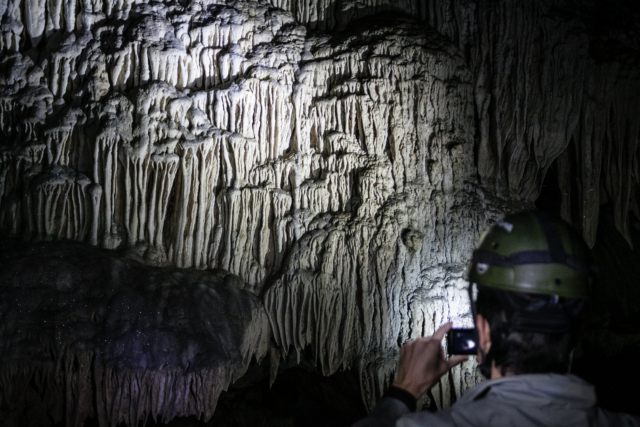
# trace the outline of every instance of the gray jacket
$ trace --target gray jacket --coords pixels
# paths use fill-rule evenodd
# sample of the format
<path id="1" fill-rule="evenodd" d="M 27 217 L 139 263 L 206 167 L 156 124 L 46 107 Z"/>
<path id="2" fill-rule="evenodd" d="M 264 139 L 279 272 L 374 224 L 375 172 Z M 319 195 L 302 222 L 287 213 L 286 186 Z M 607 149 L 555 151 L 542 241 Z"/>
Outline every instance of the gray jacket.
<path id="1" fill-rule="evenodd" d="M 405 427 L 432 426 L 436 427 L 465 426 L 516 426 L 520 427 L 533 426 L 640 426 L 640 419 L 629 415 L 613 413 L 597 407 L 594 387 L 574 375 L 537 374 L 512 376 L 483 382 L 467 392 L 463 397 L 450 408 L 434 412 L 410 412 L 409 408 L 400 400 L 388 397 L 381 399 L 369 416 L 355 424 L 354 427 L 384 427 L 388 426 Z"/>

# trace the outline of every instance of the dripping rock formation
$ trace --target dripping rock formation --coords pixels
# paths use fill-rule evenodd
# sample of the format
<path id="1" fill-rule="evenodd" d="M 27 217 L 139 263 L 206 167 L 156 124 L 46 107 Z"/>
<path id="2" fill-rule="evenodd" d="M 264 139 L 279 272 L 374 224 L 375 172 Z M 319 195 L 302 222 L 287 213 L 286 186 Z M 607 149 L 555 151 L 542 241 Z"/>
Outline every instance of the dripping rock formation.
<path id="1" fill-rule="evenodd" d="M 88 415 L 109 426 L 151 418 L 166 422 L 179 415 L 211 419 L 219 394 L 268 354 L 270 383 L 292 361 L 309 364 L 325 376 L 349 369 L 356 373 L 363 403 L 370 408 L 394 376 L 399 346 L 452 319 L 459 327 L 471 324 L 463 269 L 480 232 L 506 212 L 533 205 L 552 173 L 560 195 L 558 213 L 579 228 L 590 245 L 595 244 L 601 203 L 613 205 L 614 228 L 631 245 L 630 217 L 640 217 L 638 154 L 640 103 L 637 8 L 628 7 L 616 17 L 598 1 L 522 1 L 378 0 L 256 1 L 0 0 L 0 229 L 3 237 L 0 293 L 2 300 L 0 417 L 7 422 L 23 415 L 79 427 Z M 442 408 L 479 380 L 473 360 L 456 368 L 433 389 L 429 399 Z M 35 403 L 39 411 L 26 415 L 19 411 Z"/>

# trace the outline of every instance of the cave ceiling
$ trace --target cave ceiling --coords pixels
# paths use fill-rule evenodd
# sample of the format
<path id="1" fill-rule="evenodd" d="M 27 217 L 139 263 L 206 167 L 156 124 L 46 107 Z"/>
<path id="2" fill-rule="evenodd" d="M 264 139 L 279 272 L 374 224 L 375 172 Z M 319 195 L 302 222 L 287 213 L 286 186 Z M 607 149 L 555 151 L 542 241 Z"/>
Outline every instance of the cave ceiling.
<path id="1" fill-rule="evenodd" d="M 616 230 L 630 243 L 630 218 L 638 216 L 640 101 L 637 24 L 586 1 L 523 1 L 371 0 L 260 1 L 0 0 L 0 229 L 4 238 L 0 268 L 3 322 L 14 326 L 2 329 L 0 391 L 8 403 L 36 399 L 17 385 L 39 378 L 40 408 L 52 420 L 78 426 L 89 415 L 110 426 L 151 416 L 166 420 L 187 414 L 211 418 L 218 395 L 245 372 L 250 361 L 268 360 L 273 381 L 280 361 L 291 354 L 309 358 L 325 376 L 346 368 L 358 371 L 364 404 L 372 405 L 393 377 L 399 343 L 430 333 L 447 319 L 469 326 L 463 268 L 481 231 L 506 212 L 533 206 L 551 169 L 561 196 L 560 214 L 580 230 L 590 246 L 595 242 L 601 203 L 612 204 Z M 466 362 L 434 389 L 433 398 L 444 407 L 479 379 L 472 362 Z M 79 396 L 91 388 L 97 396 L 73 405 L 59 401 L 60 392 Z M 24 324 L 17 321 L 24 307 L 30 307 Z M 82 339 L 64 327 L 74 323 Z M 197 393 L 184 398 L 193 383 Z"/>

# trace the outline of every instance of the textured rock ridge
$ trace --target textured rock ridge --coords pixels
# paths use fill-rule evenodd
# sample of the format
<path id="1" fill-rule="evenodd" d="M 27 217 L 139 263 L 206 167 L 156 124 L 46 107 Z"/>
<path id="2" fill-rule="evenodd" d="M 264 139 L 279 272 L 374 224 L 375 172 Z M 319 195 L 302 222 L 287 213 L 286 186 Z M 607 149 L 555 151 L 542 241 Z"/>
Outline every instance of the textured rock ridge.
<path id="1" fill-rule="evenodd" d="M 585 2 L 546 1 L 542 2 L 505 2 L 493 13 L 487 8 L 457 2 L 455 13 L 430 15 L 429 23 L 449 36 L 465 51 L 476 80 L 475 100 L 480 134 L 477 163 L 481 182 L 498 193 L 532 201 L 537 198 L 549 168 L 557 168 L 562 194 L 562 217 L 581 230 L 586 241 L 591 245 L 595 243 L 600 204 L 612 201 L 615 207 L 616 226 L 629 243 L 629 214 L 638 216 L 637 197 L 638 191 L 637 150 L 639 134 L 636 119 L 640 105 L 640 77 L 636 63 L 638 45 L 622 31 L 608 33 L 601 20 L 613 10 L 625 11 L 624 2 L 609 4 L 600 1 L 600 8 Z M 604 42 L 612 52 L 623 48 L 625 55 L 602 55 L 597 52 Z M 605 34 L 595 34 L 591 20 L 604 27 Z M 635 24 L 623 28 L 634 30 Z"/>
<path id="2" fill-rule="evenodd" d="M 289 15 L 262 5 L 240 3 L 234 7 L 192 4 L 187 8 L 141 5 L 132 8 L 129 26 L 98 25 L 77 40 L 75 34 L 60 35 L 69 55 L 58 62 L 59 52 L 51 53 L 50 79 L 20 53 L 7 54 L 5 74 L 8 83 L 23 70 L 36 76 L 5 86 L 8 93 L 3 130 L 12 142 L 4 146 L 3 169 L 3 220 L 8 230 L 29 237 L 52 237 L 85 241 L 107 248 L 145 246 L 136 250 L 152 263 L 170 263 L 179 267 L 223 267 L 238 274 L 253 286 L 263 282 L 291 240 L 292 231 L 285 216 L 292 202 L 279 187 L 289 186 L 292 163 L 279 160 L 288 148 L 293 128 L 292 86 L 305 30 L 294 25 Z M 25 98 L 35 105 L 33 124 L 24 129 Z M 84 171 L 75 176 L 71 169 Z M 56 66 L 64 60 L 68 66 Z"/>

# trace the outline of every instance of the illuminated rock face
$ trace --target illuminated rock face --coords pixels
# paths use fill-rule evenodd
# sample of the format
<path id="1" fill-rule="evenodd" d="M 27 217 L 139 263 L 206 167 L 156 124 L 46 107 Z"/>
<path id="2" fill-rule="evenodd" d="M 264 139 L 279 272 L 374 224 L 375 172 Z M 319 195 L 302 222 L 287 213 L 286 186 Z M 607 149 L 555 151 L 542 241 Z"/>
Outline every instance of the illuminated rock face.
<path id="1" fill-rule="evenodd" d="M 0 230 L 24 240 L 71 240 L 114 251 L 148 265 L 168 268 L 221 269 L 235 275 L 243 291 L 228 297 L 251 307 L 251 318 L 229 327 L 230 337 L 270 341 L 272 370 L 276 373 L 278 355 L 309 350 L 325 375 L 347 368 L 359 371 L 363 400 L 370 406 L 393 377 L 400 343 L 429 333 L 447 320 L 470 325 L 463 272 L 476 238 L 490 221 L 535 199 L 549 166 L 582 174 L 576 197 L 565 172 L 561 173 L 565 216 L 570 216 L 572 198 L 580 200 L 583 234 L 593 242 L 599 198 L 610 197 L 620 206 L 618 228 L 624 232 L 636 189 L 634 152 L 616 169 L 600 169 L 595 159 L 636 147 L 637 121 L 624 128 L 621 123 L 635 114 L 636 103 L 623 101 L 622 89 L 637 90 L 633 78 L 620 79 L 621 65 L 594 65 L 585 55 L 586 36 L 574 35 L 571 22 L 556 22 L 537 5 L 522 18 L 497 22 L 471 2 L 451 5 L 444 1 L 355 4 L 348 2 L 228 2 L 192 1 L 149 3 L 133 1 L 79 2 L 17 0 L 1 3 L 0 105 Z M 262 344 L 239 359 L 216 354 L 229 371 L 213 379 L 212 393 L 202 392 L 203 405 L 184 408 L 166 402 L 165 419 L 190 413 L 210 416 L 219 392 L 246 369 L 247 357 L 263 358 Z M 442 381 L 432 392 L 438 404 L 444 406 L 478 379 L 470 361 Z M 380 16 L 347 26 L 351 20 L 386 9 L 403 10 L 416 19 Z M 542 44 L 526 37 L 552 24 L 562 28 Z M 114 365 L 115 390 L 126 386 L 126 371 L 140 366 Z M 109 423 L 134 420 L 142 414 L 122 409 L 122 415 L 109 415 Z M 551 58 L 537 69 L 514 69 L 513 63 L 536 63 L 538 56 Z M 195 289 L 201 277 L 194 272 L 181 290 Z M 606 177 L 604 195 L 599 195 L 601 175 Z M 171 369 L 185 369 L 183 362 L 172 361 Z M 617 178 L 625 182 L 621 190 L 613 184 Z M 615 148 L 602 148 L 607 137 Z M 611 116 L 602 112 L 617 105 Z"/>
<path id="2" fill-rule="evenodd" d="M 640 69 L 637 65 L 640 29 L 637 24 L 638 9 L 635 2 L 623 0 L 597 2 L 558 0 L 523 2 L 515 0 L 495 1 L 411 0 L 317 0 L 310 2 L 287 0 L 271 0 L 274 4 L 291 12 L 297 21 L 312 29 L 335 31 L 347 27 L 350 21 L 371 15 L 397 12 L 411 16 L 446 36 L 463 52 L 468 66 L 474 77 L 474 104 L 478 134 L 476 163 L 481 184 L 503 198 L 536 201 L 550 167 L 557 171 L 562 198 L 562 217 L 579 229 L 590 246 L 594 245 L 599 218 L 599 206 L 604 203 L 613 203 L 616 227 L 631 246 L 630 213 L 640 218 L 638 155 L 640 127 Z"/>

